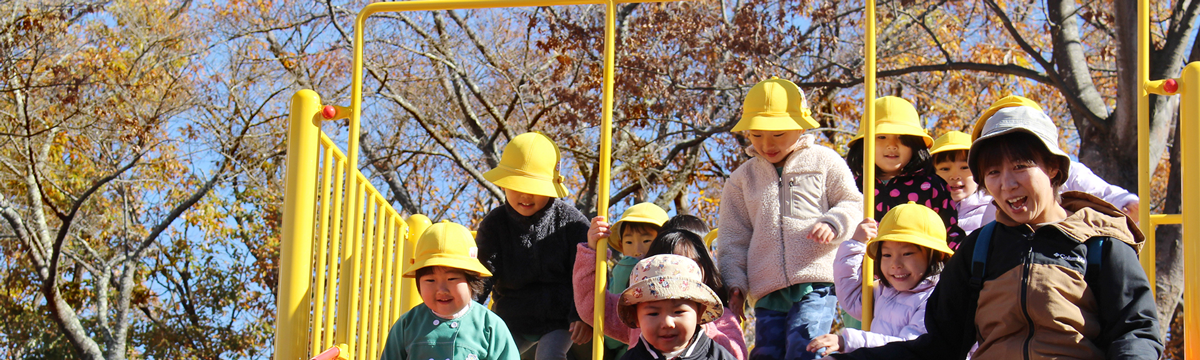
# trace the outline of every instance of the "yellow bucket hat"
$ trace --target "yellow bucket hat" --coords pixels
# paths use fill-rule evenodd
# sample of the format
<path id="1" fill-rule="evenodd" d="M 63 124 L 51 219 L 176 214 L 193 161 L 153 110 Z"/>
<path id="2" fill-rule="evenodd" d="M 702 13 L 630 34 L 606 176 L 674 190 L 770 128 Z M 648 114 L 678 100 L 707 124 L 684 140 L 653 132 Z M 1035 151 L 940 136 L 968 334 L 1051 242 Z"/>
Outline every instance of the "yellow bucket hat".
<path id="1" fill-rule="evenodd" d="M 1008 95 L 994 102 L 977 120 L 973 128 L 971 139 L 973 141 L 979 138 L 983 131 L 984 126 L 988 119 L 992 117 L 998 111 L 1005 108 L 1021 106 L 1031 107 L 1040 112 L 1045 112 L 1038 103 L 1028 98 L 1016 95 Z"/>
<path id="2" fill-rule="evenodd" d="M 705 235 L 704 240 L 706 248 L 710 249 L 713 249 L 713 244 L 717 239 L 719 235 L 718 229 L 714 228 L 709 233 Z"/>
<path id="3" fill-rule="evenodd" d="M 483 174 L 484 178 L 500 187 L 534 195 L 539 195 L 554 198 L 558 198 L 567 196 L 567 190 L 562 184 L 564 180 L 557 170 L 557 165 L 560 159 L 560 154 L 556 145 L 545 135 L 535 132 L 530 132 L 514 137 L 505 147 L 499 165 L 495 168 Z"/>
<path id="4" fill-rule="evenodd" d="M 883 241 L 890 241 L 905 242 L 939 251 L 947 255 L 953 255 L 954 251 L 947 246 L 946 235 L 947 229 L 938 214 L 929 208 L 914 202 L 909 202 L 892 208 L 880 222 L 877 237 L 870 240 L 867 244 L 867 255 L 874 259 L 880 245 Z"/>
<path id="5" fill-rule="evenodd" d="M 469 230 L 464 226 L 446 221 L 431 225 L 421 236 L 415 247 L 414 256 L 405 270 L 403 277 L 412 278 L 417 270 L 431 266 L 442 266 L 459 269 L 476 273 L 483 277 L 493 276 L 482 264 L 478 259 L 478 248 Z"/>
<path id="6" fill-rule="evenodd" d="M 805 96 L 798 86 L 787 80 L 774 77 L 758 83 L 748 92 L 744 101 L 742 117 L 731 131 L 761 130 L 767 131 L 804 130 L 818 127 L 817 123 L 812 117 Z"/>
<path id="7" fill-rule="evenodd" d="M 971 135 L 960 131 L 950 131 L 935 140 L 931 149 L 930 150 L 930 155 L 947 151 L 962 150 L 969 151 L 972 143 L 971 139 Z"/>
<path id="8" fill-rule="evenodd" d="M 906 135 L 917 136 L 924 139 L 926 147 L 932 146 L 933 140 L 921 126 L 918 113 L 910 102 L 901 98 L 893 96 L 887 96 L 876 99 L 874 103 L 875 111 L 875 129 L 877 134 Z M 850 141 L 852 143 L 865 137 L 866 128 L 860 124 L 858 131 Z"/>
<path id="9" fill-rule="evenodd" d="M 612 226 L 612 233 L 608 239 L 609 245 L 613 247 L 616 251 L 621 251 L 621 235 L 623 223 L 630 222 L 637 222 L 653 224 L 660 227 L 670 218 L 667 212 L 657 205 L 649 202 L 644 202 L 632 206 L 625 211 L 621 219 Z"/>

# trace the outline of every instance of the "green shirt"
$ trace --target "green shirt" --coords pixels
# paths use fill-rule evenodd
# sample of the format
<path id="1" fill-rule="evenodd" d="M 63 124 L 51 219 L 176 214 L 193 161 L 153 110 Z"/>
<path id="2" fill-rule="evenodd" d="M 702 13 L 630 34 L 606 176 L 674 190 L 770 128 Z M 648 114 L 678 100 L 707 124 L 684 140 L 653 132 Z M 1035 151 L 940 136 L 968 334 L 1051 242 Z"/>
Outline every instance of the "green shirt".
<path id="1" fill-rule="evenodd" d="M 635 265 L 640 260 L 631 256 L 625 256 L 615 264 L 611 271 L 612 280 L 608 283 L 607 292 L 614 294 L 621 294 L 629 285 L 629 278 Z"/>
<path id="2" fill-rule="evenodd" d="M 789 312 L 794 303 L 799 302 L 802 298 L 813 290 L 814 285 L 822 285 L 831 286 L 831 283 L 800 283 L 769 293 L 755 303 L 754 308 L 764 308 L 770 310 L 781 312 Z"/>
<path id="3" fill-rule="evenodd" d="M 456 319 L 445 319 L 437 316 L 424 304 L 420 304 L 403 315 L 391 328 L 380 360 L 424 360 L 428 359 L 447 360 L 479 360 L 483 359 L 502 360 L 519 360 L 519 353 L 507 326 L 501 318 L 478 303 L 471 302 L 467 313 Z"/>

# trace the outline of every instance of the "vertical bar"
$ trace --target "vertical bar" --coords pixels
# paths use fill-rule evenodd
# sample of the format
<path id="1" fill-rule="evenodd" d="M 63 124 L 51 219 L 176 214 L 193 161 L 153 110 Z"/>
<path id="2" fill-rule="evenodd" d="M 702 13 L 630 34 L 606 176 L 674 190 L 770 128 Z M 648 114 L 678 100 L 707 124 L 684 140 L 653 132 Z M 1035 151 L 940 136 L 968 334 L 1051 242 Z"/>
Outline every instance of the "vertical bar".
<path id="1" fill-rule="evenodd" d="M 383 271 L 383 260 L 387 254 L 384 250 L 386 238 L 384 234 L 387 217 L 386 210 L 389 206 L 377 192 L 372 191 L 372 201 L 376 207 L 376 229 L 372 237 L 374 246 L 373 254 L 374 264 L 371 274 L 372 282 L 370 308 L 370 322 L 368 323 L 370 348 L 369 355 L 373 358 L 379 358 L 379 326 L 382 310 L 384 306 L 383 295 L 381 288 L 385 275 Z"/>
<path id="2" fill-rule="evenodd" d="M 319 226 L 317 244 L 317 252 L 313 255 L 317 258 L 316 275 L 316 280 L 314 284 L 315 295 L 313 299 L 313 324 L 311 344 L 312 343 L 311 356 L 316 357 L 319 351 L 329 348 L 322 345 L 322 334 L 332 329 L 322 327 L 326 306 L 324 299 L 326 294 L 326 289 L 325 285 L 328 261 L 326 255 L 328 248 L 327 240 L 328 236 L 330 204 L 331 200 L 330 191 L 332 178 L 333 152 L 332 148 L 325 147 L 322 152 L 321 189 L 319 193 L 321 206 L 320 214 L 318 218 Z"/>
<path id="3" fill-rule="evenodd" d="M 405 219 L 409 229 L 405 242 L 404 251 L 402 260 L 403 264 L 410 264 L 409 260 L 414 257 L 415 247 L 417 242 L 426 229 L 432 225 L 431 221 L 427 216 L 420 214 L 414 214 Z M 403 278 L 401 282 L 403 286 L 401 291 L 402 295 L 402 311 L 406 312 L 423 302 L 416 289 L 417 286 L 414 278 Z"/>
<path id="4" fill-rule="evenodd" d="M 1179 86 L 1180 102 L 1180 120 L 1179 125 L 1181 144 L 1177 144 L 1180 148 L 1182 179 L 1195 179 L 1200 176 L 1200 149 L 1197 145 L 1200 140 L 1200 88 L 1200 62 L 1193 62 L 1184 68 Z M 1200 223 L 1200 190 L 1195 186 L 1182 186 L 1182 214 L 1184 249 L 1184 283 L 1200 284 L 1200 239 L 1200 226 L 1191 226 Z M 1184 313 L 1184 331 L 1185 359 L 1200 359 L 1200 311 L 1193 309 Z M 1193 285 L 1184 287 L 1184 306 L 1200 304 L 1197 291 L 1199 287 Z"/>
<path id="5" fill-rule="evenodd" d="M 865 51 L 866 55 L 864 81 L 865 87 L 864 98 L 865 106 L 864 119 L 861 126 L 866 126 L 863 139 L 863 165 L 864 219 L 874 219 L 875 147 L 875 110 L 874 105 L 876 90 L 876 7 L 875 0 L 866 0 L 866 16 L 864 20 L 866 30 L 865 43 Z M 869 331 L 873 317 L 874 304 L 873 291 L 873 260 L 868 256 L 864 256 L 862 269 L 862 305 L 862 330 Z"/>
<path id="6" fill-rule="evenodd" d="M 337 290 L 342 288 L 339 283 L 339 276 L 345 262 L 341 257 L 339 250 L 344 246 L 341 242 L 341 235 L 344 230 L 344 225 L 342 221 L 342 200 L 345 193 L 344 187 L 345 162 L 340 158 L 335 158 L 334 174 L 335 178 L 331 196 L 333 213 L 330 223 L 335 227 L 330 239 L 331 249 L 328 255 L 330 277 L 328 282 L 329 296 L 326 300 L 326 308 L 337 312 L 326 317 L 324 326 L 326 330 L 321 347 L 327 349 L 333 345 L 334 334 L 339 331 L 334 328 L 335 316 L 341 317 L 345 312 L 338 308 L 337 298 L 346 299 L 345 294 L 337 294 Z M 338 343 L 345 343 L 344 339 Z M 345 323 L 338 321 L 339 324 Z"/>
<path id="7" fill-rule="evenodd" d="M 616 5 L 615 0 L 609 0 L 605 3 L 604 64 L 603 87 L 603 103 L 600 146 L 598 183 L 597 214 L 611 221 L 608 217 L 610 176 L 611 160 L 611 142 L 613 98 L 615 45 L 615 23 Z M 592 345 L 593 359 L 602 360 L 604 351 L 605 285 L 607 277 L 607 247 L 597 246 L 595 266 L 594 287 L 594 312 Z"/>
<path id="8" fill-rule="evenodd" d="M 327 255 L 329 267 L 328 292 L 329 296 L 325 299 L 326 307 L 330 313 L 325 317 L 323 329 L 325 329 L 320 348 L 327 349 L 333 346 L 335 313 L 337 306 L 338 275 L 340 271 L 340 259 L 339 250 L 341 246 L 340 242 L 341 228 L 341 213 L 342 209 L 344 162 L 339 158 L 334 158 L 334 186 L 330 195 L 333 214 L 329 222 L 335 227 L 330 237 L 330 249 Z"/>
<path id="9" fill-rule="evenodd" d="M 348 254 L 353 254 L 342 263 L 350 262 L 349 275 L 342 278 L 350 285 L 343 290 L 344 297 L 339 299 L 339 303 L 344 301 L 350 309 L 339 309 L 339 311 L 346 310 L 344 315 L 339 315 L 339 330 L 345 328 L 344 340 L 338 342 L 347 344 L 347 353 L 354 355 L 353 358 L 359 358 L 357 343 L 359 312 L 360 280 L 362 272 L 362 264 L 364 260 L 363 250 L 364 244 L 362 235 L 357 230 L 363 209 L 355 207 L 349 207 L 349 203 L 360 197 L 365 188 L 365 181 L 360 180 L 355 169 L 347 164 L 348 178 L 356 188 L 348 200 L 348 211 L 351 216 L 348 226 L 347 239 L 349 243 Z M 343 332 L 339 331 L 339 337 Z"/>
<path id="10" fill-rule="evenodd" d="M 289 119 L 288 152 L 282 226 L 275 340 L 276 359 L 294 360 L 306 358 L 309 326 L 309 305 L 313 228 L 312 220 L 315 215 L 314 195 L 316 188 L 318 149 L 320 98 L 316 92 L 307 89 L 298 91 L 292 98 Z"/>
<path id="11" fill-rule="evenodd" d="M 408 279 L 403 278 L 403 268 L 408 263 L 406 259 L 408 255 L 406 248 L 407 240 L 410 230 L 407 225 L 406 221 L 397 221 L 398 230 L 396 240 L 397 243 L 395 256 L 392 261 L 395 265 L 393 271 L 393 281 L 395 284 L 392 290 L 392 314 L 391 322 L 397 321 L 406 309 L 402 307 L 407 294 L 403 292 Z"/>
<path id="12" fill-rule="evenodd" d="M 1138 181 L 1139 205 L 1138 216 L 1140 229 L 1147 231 L 1149 235 L 1140 253 L 1140 262 L 1150 282 L 1152 292 L 1156 291 L 1156 258 L 1155 245 L 1156 239 L 1153 235 L 1155 229 L 1150 219 L 1150 200 L 1152 199 L 1151 170 L 1157 161 L 1152 163 L 1150 158 L 1149 93 L 1145 86 L 1149 80 L 1149 9 L 1147 0 L 1138 0 L 1138 7 L 1137 33 L 1138 41 L 1137 55 L 1138 127 Z"/>
<path id="13" fill-rule="evenodd" d="M 356 323 L 358 348 L 354 353 L 356 358 L 369 358 L 369 336 L 368 332 L 370 316 L 370 301 L 371 269 L 370 265 L 373 257 L 374 245 L 373 237 L 375 228 L 376 204 L 365 190 L 360 199 L 364 200 L 365 212 L 365 220 L 363 224 L 365 233 L 362 242 L 363 255 L 359 261 L 355 261 L 354 267 L 367 266 L 360 271 L 361 276 L 353 280 L 361 283 L 357 297 L 359 311 L 352 315 L 357 317 Z M 366 179 L 361 178 L 361 174 L 355 174 L 364 185 L 366 190 Z"/>
<path id="14" fill-rule="evenodd" d="M 403 243 L 398 241 L 400 234 L 403 230 L 402 226 L 403 222 L 397 214 L 393 212 L 389 214 L 387 245 L 387 267 L 384 271 L 388 278 L 385 282 L 384 292 L 386 300 L 381 305 L 385 310 L 381 328 L 382 334 L 387 334 L 392 324 L 399 315 L 398 310 L 399 297 L 396 296 L 395 289 L 399 287 L 400 276 L 394 271 L 399 265 L 399 253 Z"/>

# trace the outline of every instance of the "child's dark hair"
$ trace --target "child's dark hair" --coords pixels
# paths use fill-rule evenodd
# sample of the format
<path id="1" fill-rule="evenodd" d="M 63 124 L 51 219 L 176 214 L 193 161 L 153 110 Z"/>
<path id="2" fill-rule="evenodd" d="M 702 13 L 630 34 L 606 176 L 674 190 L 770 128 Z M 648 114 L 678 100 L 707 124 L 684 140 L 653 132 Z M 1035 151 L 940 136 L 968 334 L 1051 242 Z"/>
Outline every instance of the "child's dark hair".
<path id="1" fill-rule="evenodd" d="M 678 229 L 687 230 L 703 238 L 710 230 L 709 226 L 700 218 L 696 216 L 685 214 L 681 214 L 673 217 L 663 224 L 662 230 L 673 230 Z"/>
<path id="2" fill-rule="evenodd" d="M 947 151 L 943 151 L 932 155 L 932 159 L 931 163 L 935 165 L 939 163 L 948 162 L 954 162 L 961 161 L 965 162 L 969 160 L 968 156 L 970 151 L 966 150 L 949 150 Z"/>
<path id="3" fill-rule="evenodd" d="M 690 258 L 700 266 L 704 273 L 704 283 L 716 293 L 723 306 L 728 306 L 728 291 L 716 266 L 711 256 L 704 246 L 702 237 L 688 230 L 680 229 L 671 229 L 659 233 L 648 249 L 645 257 L 648 258 L 655 255 L 668 254 L 675 254 Z"/>
<path id="4" fill-rule="evenodd" d="M 1049 151 L 1043 142 L 1035 135 L 1025 132 L 1015 132 L 982 140 L 972 147 L 981 154 L 987 154 L 987 156 L 976 156 L 969 165 L 976 182 L 983 185 L 985 180 L 983 170 L 990 167 L 999 165 L 1006 159 L 1015 162 L 1028 162 L 1043 166 L 1048 169 L 1055 169 L 1058 173 L 1050 179 L 1055 195 L 1059 194 L 1060 187 L 1066 182 L 1070 164 L 1069 160 L 1065 160 Z M 982 186 L 986 191 L 986 185 Z"/>
<path id="5" fill-rule="evenodd" d="M 660 231 L 661 227 L 651 223 L 639 222 L 626 221 L 621 223 L 620 229 L 617 229 L 622 236 L 626 229 L 631 230 L 637 233 L 648 234 L 653 233 L 657 233 Z"/>
<path id="6" fill-rule="evenodd" d="M 900 135 L 901 144 L 912 149 L 912 157 L 908 163 L 901 169 L 901 174 L 913 174 L 920 170 L 924 170 L 928 173 L 932 173 L 933 169 L 933 165 L 932 158 L 925 143 L 924 138 L 912 135 Z M 863 186 L 862 180 L 863 176 L 864 148 L 864 139 L 860 139 L 852 142 L 846 155 L 846 161 L 857 181 L 858 188 L 861 190 Z M 883 172 L 880 168 L 876 167 L 876 174 Z"/>
<path id="7" fill-rule="evenodd" d="M 477 273 L 470 271 L 456 268 L 444 267 L 453 271 L 459 271 L 463 273 L 471 293 L 472 298 L 482 293 L 484 289 L 484 279 Z M 420 295 L 420 290 L 419 281 L 422 276 L 434 274 L 434 266 L 427 266 L 416 270 L 414 276 L 418 281 L 417 291 Z"/>
<path id="8" fill-rule="evenodd" d="M 928 254 L 928 265 L 924 275 L 918 284 L 928 278 L 932 276 L 940 274 L 944 268 L 950 256 L 940 251 L 938 251 L 922 246 L 913 244 Z M 887 288 L 892 286 L 883 272 L 881 267 L 882 251 L 883 247 L 881 243 L 880 246 L 876 246 L 874 266 L 873 271 L 874 276 L 882 282 Z"/>

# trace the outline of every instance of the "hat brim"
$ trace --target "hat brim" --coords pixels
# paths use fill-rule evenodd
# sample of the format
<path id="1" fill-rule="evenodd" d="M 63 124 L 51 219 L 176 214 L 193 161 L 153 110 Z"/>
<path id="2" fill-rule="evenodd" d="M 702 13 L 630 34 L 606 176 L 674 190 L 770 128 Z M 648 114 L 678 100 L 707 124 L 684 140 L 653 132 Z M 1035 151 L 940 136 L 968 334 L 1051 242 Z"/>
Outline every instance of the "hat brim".
<path id="1" fill-rule="evenodd" d="M 422 268 L 433 266 L 441 266 L 474 272 L 483 277 L 491 277 L 492 273 L 486 269 L 478 259 L 469 258 L 460 256 L 441 255 L 430 257 L 426 259 L 418 259 L 408 266 L 404 272 L 403 277 L 408 278 L 414 278 L 416 271 Z"/>
<path id="2" fill-rule="evenodd" d="M 559 198 L 561 194 L 567 194 L 566 189 L 560 184 L 556 184 L 549 180 L 531 177 L 526 175 L 519 174 L 503 168 L 498 167 L 488 171 L 483 174 L 485 179 L 502 188 L 509 189 L 528 194 L 545 196 L 553 198 Z"/>
<path id="3" fill-rule="evenodd" d="M 931 155 L 943 152 L 959 150 L 968 151 L 970 150 L 970 146 L 965 144 L 949 144 L 935 148 L 931 148 L 930 153 Z"/>
<path id="4" fill-rule="evenodd" d="M 933 138 L 926 133 L 923 129 L 915 126 L 889 123 L 876 124 L 876 135 L 884 134 L 897 135 L 908 135 L 922 137 L 927 148 L 932 146 L 933 142 Z M 861 139 L 865 136 L 865 132 L 858 132 L 849 142 L 853 142 Z"/>
<path id="5" fill-rule="evenodd" d="M 816 128 L 819 126 L 811 117 L 807 116 L 782 115 L 780 116 L 760 116 L 743 117 L 735 126 L 731 131 L 735 132 L 740 131 L 754 130 L 763 131 L 777 131 L 802 130 Z"/>
<path id="6" fill-rule="evenodd" d="M 645 279 L 634 284 L 621 293 L 617 308 L 620 319 L 623 323 L 631 328 L 638 328 L 636 305 L 645 302 L 674 299 L 685 299 L 694 301 L 705 306 L 703 313 L 698 314 L 697 325 L 708 323 L 720 318 L 723 314 L 723 307 L 719 299 L 713 290 L 703 283 L 680 277 L 659 276 Z"/>
<path id="7" fill-rule="evenodd" d="M 875 260 L 875 255 L 878 251 L 878 248 L 882 242 L 889 241 L 909 243 L 941 252 L 949 256 L 955 253 L 948 245 L 944 239 L 938 239 L 932 236 L 904 233 L 891 233 L 872 239 L 868 242 L 866 251 L 868 257 Z"/>
<path id="8" fill-rule="evenodd" d="M 1048 151 L 1052 154 L 1058 157 L 1060 162 L 1058 170 L 1065 180 L 1069 174 L 1070 162 L 1070 158 L 1057 144 L 1055 139 L 1049 139 L 1045 137 L 1027 129 L 1019 127 L 1012 127 L 1003 130 L 985 134 L 974 140 L 968 154 L 968 164 L 974 178 L 982 185 L 982 178 L 978 172 L 976 161 L 980 151 L 975 146 L 984 140 L 1017 132 L 1023 132 L 1031 134 L 1040 140 Z"/>

